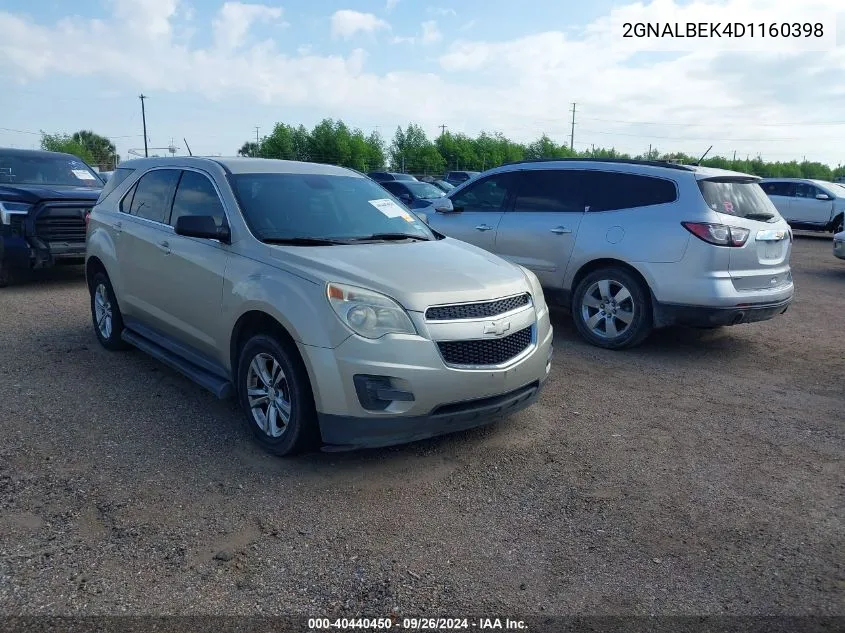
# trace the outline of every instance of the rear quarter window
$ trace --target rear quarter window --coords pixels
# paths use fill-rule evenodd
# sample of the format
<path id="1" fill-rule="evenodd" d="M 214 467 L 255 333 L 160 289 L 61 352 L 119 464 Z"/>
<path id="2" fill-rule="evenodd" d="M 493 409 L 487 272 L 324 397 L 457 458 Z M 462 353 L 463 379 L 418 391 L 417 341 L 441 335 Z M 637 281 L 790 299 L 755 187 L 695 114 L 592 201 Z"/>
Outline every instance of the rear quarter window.
<path id="1" fill-rule="evenodd" d="M 108 180 L 103 188 L 97 201 L 98 204 L 111 194 L 128 176 L 134 172 L 134 169 L 126 168 L 118 168 Z"/>
<path id="2" fill-rule="evenodd" d="M 666 179 L 619 172 L 586 171 L 583 184 L 586 204 L 590 212 L 610 211 L 671 203 L 678 199 L 677 188 L 673 181 Z"/>

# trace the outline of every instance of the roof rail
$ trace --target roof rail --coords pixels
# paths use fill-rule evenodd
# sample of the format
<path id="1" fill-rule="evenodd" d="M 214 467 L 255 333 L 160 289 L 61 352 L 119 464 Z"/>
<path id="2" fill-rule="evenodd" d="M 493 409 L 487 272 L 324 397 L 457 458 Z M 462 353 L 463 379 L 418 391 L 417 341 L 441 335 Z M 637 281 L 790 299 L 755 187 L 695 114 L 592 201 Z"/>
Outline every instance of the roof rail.
<path id="1" fill-rule="evenodd" d="M 564 158 L 527 159 L 505 163 L 507 165 L 543 162 L 588 162 L 615 163 L 645 165 L 675 169 L 687 171 L 695 171 L 695 167 L 674 162 L 659 160 L 646 160 L 615 158 L 584 158 L 568 157 Z"/>

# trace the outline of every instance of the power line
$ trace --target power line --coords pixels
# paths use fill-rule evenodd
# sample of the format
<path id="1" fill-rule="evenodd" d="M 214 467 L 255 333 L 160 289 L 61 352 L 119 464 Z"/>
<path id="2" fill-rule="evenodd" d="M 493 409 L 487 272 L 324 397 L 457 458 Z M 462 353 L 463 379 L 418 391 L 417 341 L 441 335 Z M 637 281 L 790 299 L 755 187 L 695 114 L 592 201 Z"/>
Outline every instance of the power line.
<path id="1" fill-rule="evenodd" d="M 676 123 L 660 121 L 637 121 L 599 118 L 593 117 L 582 117 L 582 120 L 617 123 L 632 125 L 684 126 L 683 127 L 703 126 L 710 125 L 709 123 Z M 792 127 L 815 126 L 826 126 L 845 125 L 845 119 L 840 121 L 816 122 L 771 123 L 753 123 L 752 127 Z M 747 125 L 746 121 L 734 123 L 736 125 Z M 722 121 L 723 124 L 731 124 L 730 121 Z"/>

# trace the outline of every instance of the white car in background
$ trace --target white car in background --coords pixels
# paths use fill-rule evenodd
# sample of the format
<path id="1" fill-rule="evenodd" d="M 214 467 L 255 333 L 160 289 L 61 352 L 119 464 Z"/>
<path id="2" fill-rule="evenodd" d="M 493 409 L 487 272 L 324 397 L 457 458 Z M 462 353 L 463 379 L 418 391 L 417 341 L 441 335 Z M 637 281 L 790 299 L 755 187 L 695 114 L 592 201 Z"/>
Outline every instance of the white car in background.
<path id="1" fill-rule="evenodd" d="M 818 231 L 842 232 L 845 228 L 845 188 L 839 184 L 820 180 L 785 178 L 769 178 L 761 180 L 760 185 L 771 200 L 780 214 L 793 228 Z"/>
<path id="2" fill-rule="evenodd" d="M 845 231 L 834 234 L 833 243 L 833 253 L 835 257 L 845 260 Z"/>

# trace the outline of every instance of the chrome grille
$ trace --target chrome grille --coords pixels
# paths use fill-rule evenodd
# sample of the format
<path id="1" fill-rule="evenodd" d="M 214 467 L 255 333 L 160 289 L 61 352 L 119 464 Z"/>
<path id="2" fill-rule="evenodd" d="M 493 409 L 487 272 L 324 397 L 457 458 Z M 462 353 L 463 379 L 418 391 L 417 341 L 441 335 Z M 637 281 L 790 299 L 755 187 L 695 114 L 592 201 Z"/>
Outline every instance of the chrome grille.
<path id="1" fill-rule="evenodd" d="M 430 307 L 426 310 L 425 319 L 432 321 L 491 318 L 530 304 L 530 295 L 526 293 L 520 295 L 492 301 L 484 302 L 456 304 Z"/>
<path id="2" fill-rule="evenodd" d="M 532 339 L 532 325 L 508 336 L 495 339 L 470 340 L 458 341 L 438 342 L 438 346 L 445 363 L 449 365 L 467 365 L 476 366 L 499 365 L 505 363 L 519 355 L 531 345 Z"/>

